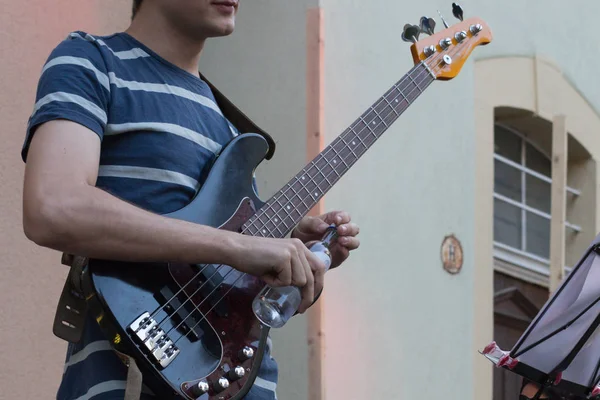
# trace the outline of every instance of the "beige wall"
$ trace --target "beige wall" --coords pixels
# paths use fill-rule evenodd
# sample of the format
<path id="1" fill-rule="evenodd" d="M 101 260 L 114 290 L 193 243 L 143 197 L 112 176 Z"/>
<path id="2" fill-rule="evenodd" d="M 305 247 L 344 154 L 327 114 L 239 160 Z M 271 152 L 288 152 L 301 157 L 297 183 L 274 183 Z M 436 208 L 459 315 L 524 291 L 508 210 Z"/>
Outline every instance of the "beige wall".
<path id="1" fill-rule="evenodd" d="M 127 26 L 130 3 L 126 0 L 89 0 L 75 3 L 65 0 L 40 0 L 22 1 L 0 0 L 0 52 L 2 59 L 0 66 L 0 120 L 2 124 L 0 154 L 0 179 L 2 183 L 0 221 L 0 248 L 2 275 L 0 281 L 0 399 L 30 398 L 49 399 L 54 398 L 63 368 L 65 342 L 55 338 L 51 330 L 55 307 L 61 290 L 66 269 L 60 265 L 60 254 L 35 247 L 24 236 L 21 223 L 21 196 L 24 165 L 19 157 L 27 120 L 33 108 L 36 84 L 43 65 L 52 48 L 72 30 L 83 30 L 101 34 L 123 29 Z"/>
<path id="2" fill-rule="evenodd" d="M 595 17 L 600 11 L 600 3 L 589 1 L 567 9 L 562 1 L 485 1 L 464 3 L 465 17 L 478 16 L 491 26 L 495 39 L 489 46 L 477 49 L 455 81 L 435 83 L 399 120 L 355 169 L 328 195 L 324 207 L 350 209 L 362 227 L 362 248 L 344 269 L 331 274 L 325 298 L 325 316 L 327 399 L 354 398 L 386 398 L 405 399 L 432 398 L 441 394 L 447 399 L 491 399 L 491 365 L 476 353 L 492 339 L 492 242 L 493 136 L 485 134 L 493 125 L 493 109 L 487 101 L 499 93 L 514 96 L 518 102 L 529 102 L 535 95 L 535 83 L 550 82 L 535 100 L 544 117 L 552 121 L 553 114 L 600 109 L 599 80 L 595 65 L 597 42 Z M 436 10 L 440 10 L 451 25 L 458 22 L 451 14 L 451 2 L 436 0 L 413 2 L 324 0 L 326 33 L 326 97 L 325 112 L 327 140 L 332 140 L 412 65 L 408 47 L 400 38 L 405 23 L 417 23 L 422 15 L 436 18 L 438 31 L 444 29 Z M 507 62 L 500 71 L 476 72 L 475 60 L 537 55 L 549 60 L 559 72 L 552 76 L 545 65 L 539 72 L 541 79 L 523 90 L 511 92 L 521 79 L 520 73 L 533 74 Z M 455 233 L 465 248 L 465 263 L 459 276 L 450 276 L 442 270 L 438 249 L 445 234 Z M 591 138 L 599 134 L 596 126 L 569 116 L 569 130 L 597 158 L 600 154 Z M 576 101 L 569 96 L 575 91 L 582 96 Z M 552 84 L 561 73 L 566 78 Z"/>

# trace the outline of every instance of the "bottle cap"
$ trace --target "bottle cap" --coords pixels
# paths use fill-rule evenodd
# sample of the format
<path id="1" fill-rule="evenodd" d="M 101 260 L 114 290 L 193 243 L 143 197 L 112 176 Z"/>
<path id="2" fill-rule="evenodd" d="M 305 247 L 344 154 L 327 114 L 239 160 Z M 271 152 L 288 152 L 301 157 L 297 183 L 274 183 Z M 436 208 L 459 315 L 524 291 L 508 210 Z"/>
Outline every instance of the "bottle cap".
<path id="1" fill-rule="evenodd" d="M 321 241 L 327 246 L 330 246 L 337 239 L 339 235 L 338 234 L 336 225 L 331 224 L 327 229 Z"/>

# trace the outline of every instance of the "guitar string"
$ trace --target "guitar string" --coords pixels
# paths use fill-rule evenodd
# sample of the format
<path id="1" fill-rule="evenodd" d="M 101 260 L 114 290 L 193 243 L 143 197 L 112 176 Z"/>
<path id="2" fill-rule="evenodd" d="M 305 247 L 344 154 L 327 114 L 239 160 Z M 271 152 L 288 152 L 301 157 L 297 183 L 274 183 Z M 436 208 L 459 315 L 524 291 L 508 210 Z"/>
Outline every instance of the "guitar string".
<path id="1" fill-rule="evenodd" d="M 201 290 L 204 285 L 203 285 L 195 292 L 193 294 L 176 309 L 171 314 L 176 315 L 179 310 L 184 307 L 184 306 L 197 292 L 197 291 Z M 157 328 L 162 328 L 162 326 L 165 321 L 165 320 L 169 318 L 169 314 L 167 312 L 167 314 L 162 320 L 157 323 Z M 214 276 L 218 274 L 218 269 L 221 269 L 219 268 L 215 270 L 215 271 L 208 279 L 207 277 L 207 281 L 210 281 Z M 207 264 L 198 274 L 199 275 L 203 273 L 211 264 Z M 219 286 L 216 286 L 207 296 L 207 298 L 210 297 Z M 152 318 L 156 316 L 156 314 L 163 308 L 159 308 L 152 314 Z M 149 339 L 150 339 L 150 336 L 147 337 L 141 342 L 144 343 Z M 164 304 L 167 304 L 174 299 L 177 295 L 177 294 L 169 300 L 170 301 Z M 195 279 L 193 279 L 185 285 L 187 286 Z M 140 326 L 135 332 L 137 333 L 142 327 Z"/>
<path id="2" fill-rule="evenodd" d="M 389 94 L 393 91 L 399 91 L 401 95 L 403 95 L 402 90 L 404 90 L 399 88 L 402 84 L 406 83 L 411 79 L 418 79 L 422 77 L 423 73 L 427 74 L 429 71 L 424 67 L 424 71 L 420 71 L 415 78 L 410 77 L 410 73 L 393 86 L 383 97 L 383 98 L 374 105 L 371 108 L 368 112 L 371 112 L 386 101 Z M 155 317 L 159 312 L 165 308 L 177 297 L 195 280 L 199 277 L 210 264 L 208 264 L 188 282 L 166 302 L 163 306 L 159 307 L 152 313 L 151 318 Z M 362 134 L 366 129 L 370 129 L 366 123 L 364 127 L 359 132 L 353 131 L 356 136 Z M 278 203 L 284 196 L 287 193 L 288 189 L 286 188 L 284 193 L 275 199 Z M 264 210 L 259 210 L 265 213 L 269 209 L 274 210 L 272 204 L 268 204 Z M 281 220 L 283 224 L 275 226 L 275 229 L 278 229 L 282 225 L 289 229 L 285 223 L 286 216 L 285 218 Z M 262 215 L 259 215 L 254 222 L 246 227 L 246 230 L 258 221 L 263 222 L 259 220 Z M 442 53 L 439 53 L 429 61 L 434 61 L 442 57 Z M 302 202 L 310 197 L 301 198 L 297 193 L 290 198 L 294 199 L 298 196 Z M 178 308 L 172 313 L 174 313 L 180 310 L 190 299 L 189 298 Z M 217 274 L 219 269 L 225 265 L 220 264 L 215 272 L 209 279 L 213 277 Z M 168 318 L 168 314 L 159 322 L 158 327 Z M 327 149 L 329 150 L 322 155 L 329 155 L 330 151 L 336 149 Z M 326 181 L 324 179 L 318 183 L 315 182 L 317 187 L 322 183 Z M 193 296 L 200 290 L 202 289 L 204 285 L 195 291 L 192 295 Z M 339 136 L 345 135 L 350 132 L 347 130 Z M 141 326 L 136 330 L 136 334 L 142 328 Z M 390 105 L 392 112 L 396 110 Z M 276 210 L 275 212 L 275 217 L 279 216 Z M 407 106 L 410 106 L 410 102 L 407 101 Z M 413 89 L 409 94 L 410 96 L 414 91 Z M 398 98 L 400 96 L 396 96 L 392 101 Z M 365 152 L 369 149 L 365 146 Z M 299 182 L 297 177 L 295 183 Z M 357 159 L 362 156 L 362 154 L 357 157 Z M 391 113 L 386 116 L 387 118 Z M 312 166 L 308 167 L 312 169 Z M 422 65 L 423 63 L 417 64 Z M 418 85 L 416 85 L 418 90 Z"/>
<path id="3" fill-rule="evenodd" d="M 184 337 L 187 337 L 202 321 L 206 319 L 208 314 L 224 299 L 235 286 L 238 281 L 247 274 L 242 272 L 241 275 L 232 283 L 230 287 L 221 298 L 219 298 L 213 306 L 209 310 L 204 313 L 196 307 L 196 309 L 202 317 L 195 325 L 191 327 L 187 333 L 181 335 L 177 340 L 173 342 L 175 344 Z M 415 82 L 416 90 L 420 90 L 421 92 L 429 86 L 433 81 L 429 82 L 426 86 L 421 89 L 419 86 L 419 83 L 423 83 L 426 80 L 423 80 L 418 83 Z M 385 116 L 385 120 L 386 119 L 391 116 L 395 110 L 392 106 L 392 111 Z M 199 306 L 206 300 L 209 298 L 207 297 L 197 306 Z M 171 328 L 168 333 L 177 328 L 181 323 L 177 327 Z M 420 73 L 416 77 L 417 79 L 424 74 Z M 325 180 L 319 182 L 325 182 L 329 176 L 329 173 L 325 179 Z M 430 72 L 425 69 L 425 76 Z M 409 94 L 410 96 L 414 92 L 414 88 Z M 362 133 L 364 129 L 357 133 L 358 134 Z M 379 118 L 384 122 L 384 118 Z M 435 61 L 432 57 L 431 62 Z M 376 108 L 380 103 L 373 107 Z M 230 272 L 234 271 L 234 269 L 231 269 Z M 400 86 L 398 84 L 394 86 Z M 381 133 L 382 135 L 385 131 Z M 365 153 L 366 151 L 368 149 L 365 149 Z M 185 320 L 181 322 L 183 323 L 185 321 Z M 190 317 L 188 316 L 186 319 Z M 239 272 L 241 271 L 236 271 Z"/>
<path id="4" fill-rule="evenodd" d="M 375 104 L 369 112 L 373 112 L 375 109 L 386 101 L 390 101 L 386 98 L 394 91 L 400 92 L 400 96 L 401 95 L 407 96 L 403 94 L 403 89 L 400 89 L 400 86 L 405 83 L 410 79 L 418 79 L 422 77 L 423 73 L 428 73 L 427 69 L 425 68 L 424 67 L 424 71 L 419 71 L 417 75 L 413 78 L 411 76 L 407 76 L 402 79 L 391 88 L 385 96 L 384 94 L 384 99 L 381 100 Z M 170 301 L 165 304 L 165 306 L 157 308 L 153 314 L 153 316 L 154 316 L 170 302 L 184 290 L 185 290 L 187 286 L 201 274 L 206 268 L 206 267 L 198 274 L 179 291 Z M 354 131 L 355 135 L 359 135 L 368 129 L 372 132 L 374 133 L 372 129 L 367 125 L 364 126 L 366 127 L 362 129 L 358 132 Z M 182 308 L 190 299 L 189 297 L 188 299 L 183 302 L 173 313 L 174 314 Z M 395 114 L 399 114 L 398 113 L 393 107 L 390 102 L 390 108 L 393 110 L 384 118 L 387 119 L 395 110 Z M 203 289 L 204 285 L 202 285 L 195 291 L 194 292 L 190 297 L 192 297 L 197 294 L 198 290 L 199 291 Z M 167 315 L 158 323 L 158 327 L 161 327 L 163 323 L 168 317 L 168 315 Z M 329 175 L 324 179 L 326 180 L 321 180 L 319 183 L 315 182 L 316 186 L 318 187 L 328 179 L 326 178 L 330 176 Z M 309 199 L 307 197 L 303 199 L 297 194 L 293 196 L 292 197 L 293 200 L 296 196 L 300 198 L 303 203 L 305 199 Z M 215 272 L 211 277 L 211 278 L 218 273 L 219 269 L 225 265 L 220 265 Z M 416 88 L 417 89 L 422 91 L 423 90 L 418 87 L 420 85 L 413 81 L 410 81 L 415 84 Z M 285 223 L 285 217 L 281 222 L 282 225 L 286 227 L 286 229 L 289 229 Z M 332 150 L 336 151 L 333 149 L 330 149 L 323 154 L 325 155 L 329 155 L 329 154 Z M 182 325 L 182 323 L 185 321 L 181 321 L 175 328 L 175 329 Z M 392 100 L 393 101 L 399 97 L 398 93 Z M 279 230 L 280 225 L 278 225 L 274 228 Z M 410 96 L 414 91 L 414 88 L 408 95 Z M 298 182 L 299 182 L 299 178 L 296 178 L 296 182 L 294 182 L 294 184 Z M 277 198 L 277 200 L 282 199 L 280 198 L 284 195 L 279 195 L 281 196 Z M 211 293 L 212 294 L 217 288 L 218 290 L 218 285 Z M 407 105 L 409 106 L 411 102 L 407 101 Z M 369 148 L 365 146 L 365 152 Z M 337 171 L 335 171 L 332 166 L 333 172 L 337 173 Z M 275 212 L 275 216 L 277 217 L 278 216 L 277 212 Z M 385 123 L 384 119 L 380 117 L 384 123 L 385 125 Z M 272 209 L 272 205 L 270 205 L 267 208 L 271 207 Z M 256 219 L 260 221 L 260 217 Z M 417 65 L 421 67 L 421 64 Z M 344 132 L 348 134 L 348 131 Z M 206 297 L 210 297 L 210 295 Z M 418 83 L 422 83 L 422 80 L 421 82 Z M 141 329 L 140 327 L 138 330 Z M 287 193 L 287 188 L 286 191 Z"/>

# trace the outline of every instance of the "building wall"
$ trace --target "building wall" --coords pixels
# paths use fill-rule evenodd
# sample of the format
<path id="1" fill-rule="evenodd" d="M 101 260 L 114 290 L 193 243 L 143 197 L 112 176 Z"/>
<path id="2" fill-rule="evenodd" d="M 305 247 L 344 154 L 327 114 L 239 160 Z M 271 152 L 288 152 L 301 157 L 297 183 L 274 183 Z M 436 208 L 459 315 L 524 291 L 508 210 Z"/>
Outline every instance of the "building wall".
<path id="1" fill-rule="evenodd" d="M 22 228 L 21 196 L 24 165 L 20 158 L 20 150 L 23 142 L 27 120 L 33 108 L 37 81 L 43 65 L 50 52 L 72 30 L 83 30 L 102 34 L 126 28 L 130 13 L 130 3 L 123 0 L 87 0 L 76 5 L 66 0 L 34 0 L 23 2 L 0 0 L 0 52 L 3 56 L 0 66 L 0 120 L 2 124 L 0 154 L 0 180 L 2 184 L 0 222 L 0 253 L 2 261 L 2 277 L 0 281 L 0 356 L 0 383 L 2 399 L 31 398 L 49 399 L 54 397 L 62 373 L 66 344 L 53 336 L 51 328 L 56 304 L 64 282 L 66 268 L 60 264 L 60 254 L 38 248 L 25 238 Z"/>
<path id="2" fill-rule="evenodd" d="M 450 399 L 491 399 L 491 365 L 475 352 L 492 340 L 492 224 L 493 136 L 480 136 L 481 120 L 493 123 L 493 110 L 478 102 L 488 94 L 503 89 L 494 74 L 483 75 L 483 80 L 476 80 L 474 61 L 498 57 L 539 55 L 548 60 L 597 112 L 600 108 L 600 92 L 591 49 L 597 47 L 593 16 L 600 11 L 598 3 L 587 2 L 571 10 L 558 1 L 534 1 L 525 3 L 511 0 L 464 3 L 466 17 L 479 16 L 492 27 L 494 43 L 476 50 L 455 81 L 434 83 L 326 198 L 325 207 L 349 209 L 361 225 L 362 247 L 344 268 L 330 275 L 324 301 L 327 399 L 382 398 L 409 399 L 434 397 L 442 393 Z M 440 10 L 451 25 L 457 23 L 451 12 L 451 3 L 437 0 L 413 2 L 322 0 L 325 16 L 325 113 L 327 142 L 335 137 L 412 66 L 409 45 L 400 40 L 404 23 L 417 23 L 423 14 L 437 19 L 437 33 L 444 28 L 435 10 Z M 451 277 L 442 268 L 439 253 L 443 237 L 453 232 L 461 241 L 466 254 L 461 274 Z M 561 97 L 567 88 L 556 84 L 537 99 L 554 114 L 566 106 Z M 570 117 L 569 128 L 572 135 L 579 122 Z M 506 84 L 511 78 L 511 65 L 505 66 Z M 598 150 L 588 149 L 598 158 Z"/>

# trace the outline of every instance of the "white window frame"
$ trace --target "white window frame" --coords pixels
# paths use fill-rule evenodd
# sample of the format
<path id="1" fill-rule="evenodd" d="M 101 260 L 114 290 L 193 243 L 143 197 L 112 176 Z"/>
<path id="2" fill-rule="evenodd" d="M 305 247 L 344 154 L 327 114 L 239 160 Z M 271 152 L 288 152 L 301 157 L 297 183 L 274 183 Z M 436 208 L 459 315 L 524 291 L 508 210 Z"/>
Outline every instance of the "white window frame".
<path id="1" fill-rule="evenodd" d="M 550 260 L 520 249 L 498 242 L 494 240 L 494 258 L 502 262 L 495 262 L 496 269 L 511 275 L 519 274 L 518 268 L 524 268 L 529 271 L 527 275 L 533 275 L 527 280 L 539 283 L 546 282 L 549 277 L 549 270 Z M 522 175 L 530 175 L 552 185 L 552 179 L 540 173 L 526 167 L 526 144 L 530 145 L 551 160 L 550 156 L 526 136 L 513 128 L 497 122 L 495 125 L 518 136 L 521 140 L 521 165 L 494 152 L 494 159 L 519 170 Z M 525 203 L 526 189 L 526 180 L 521 178 L 521 202 L 513 200 L 494 191 L 493 198 L 519 208 L 521 212 L 521 248 L 526 248 L 526 222 L 526 211 L 550 221 L 552 215 L 529 206 Z M 565 229 L 569 229 L 577 233 L 581 232 L 581 227 L 565 220 Z M 581 195 L 581 191 L 567 186 L 566 192 L 577 197 Z M 564 269 L 570 270 L 569 266 Z"/>

